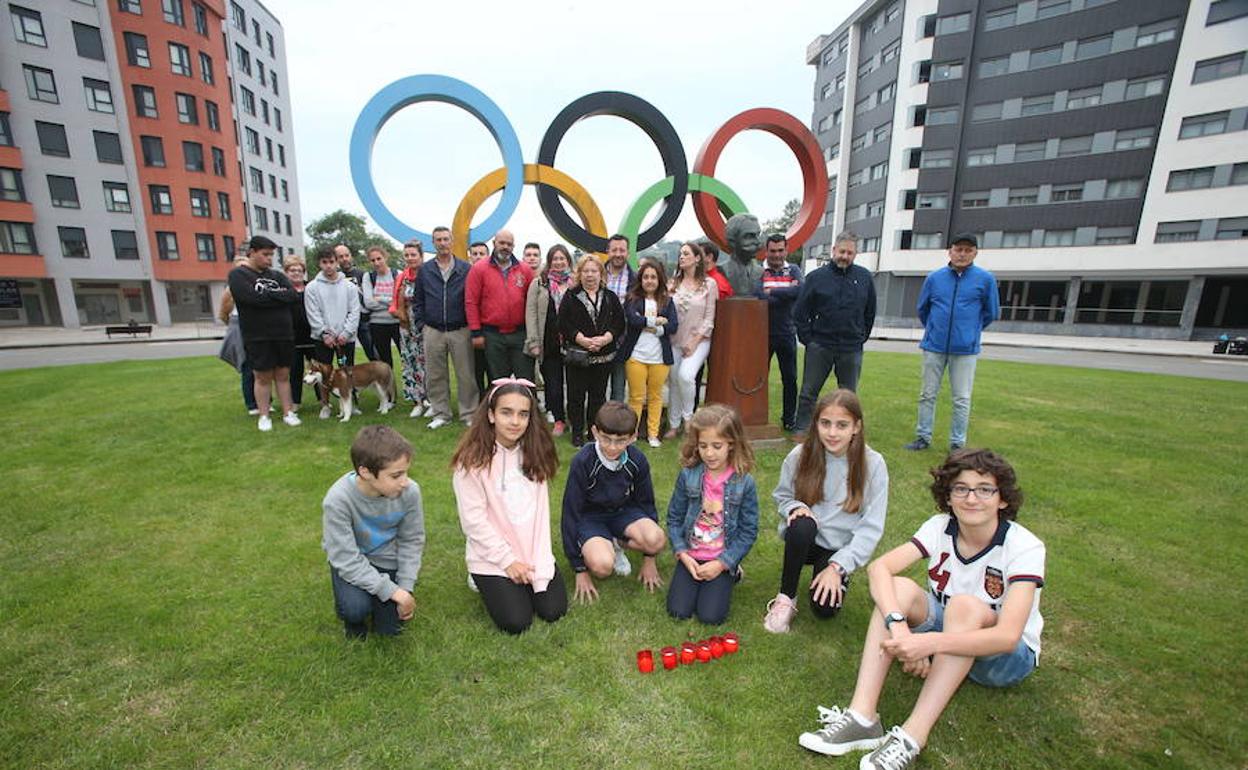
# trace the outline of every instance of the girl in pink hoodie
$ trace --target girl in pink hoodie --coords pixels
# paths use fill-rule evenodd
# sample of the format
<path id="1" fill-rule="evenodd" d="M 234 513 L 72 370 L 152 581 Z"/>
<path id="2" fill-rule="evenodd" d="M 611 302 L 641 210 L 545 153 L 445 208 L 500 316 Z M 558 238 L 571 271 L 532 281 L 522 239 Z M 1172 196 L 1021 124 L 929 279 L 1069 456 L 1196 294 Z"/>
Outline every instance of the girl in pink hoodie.
<path id="1" fill-rule="evenodd" d="M 531 625 L 534 614 L 551 623 L 567 613 L 567 590 L 556 568 L 551 542 L 548 484 L 557 469 L 558 459 L 548 425 L 540 417 L 532 381 L 507 378 L 494 380 L 488 397 L 478 407 L 452 458 L 453 484 L 462 531 L 465 535 L 467 568 L 492 620 L 501 630 L 519 635 Z"/>

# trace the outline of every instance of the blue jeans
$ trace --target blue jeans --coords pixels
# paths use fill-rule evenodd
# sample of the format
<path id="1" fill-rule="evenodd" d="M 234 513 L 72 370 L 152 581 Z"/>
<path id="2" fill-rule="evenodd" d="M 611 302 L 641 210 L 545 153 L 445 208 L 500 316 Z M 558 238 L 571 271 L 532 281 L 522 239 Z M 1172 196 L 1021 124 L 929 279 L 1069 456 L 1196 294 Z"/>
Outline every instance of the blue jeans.
<path id="1" fill-rule="evenodd" d="M 372 618 L 373 631 L 378 634 L 392 636 L 401 633 L 403 624 L 398 615 L 398 605 L 392 601 L 383 601 L 374 595 L 342 579 L 334 568 L 330 565 L 331 581 L 337 615 L 343 620 L 346 635 L 350 638 L 366 639 L 368 632 L 368 619 Z M 396 571 L 377 567 L 378 571 L 395 580 Z"/>
<path id="2" fill-rule="evenodd" d="M 1026 678 L 1036 667 L 1036 657 L 1034 652 L 1020 639 L 1015 649 L 1010 652 L 976 658 L 967 678 L 983 686 L 998 688 L 1012 686 Z M 924 622 L 911 629 L 912 633 L 938 632 L 943 630 L 943 617 L 945 608 L 932 594 L 928 593 L 928 614 Z"/>
<path id="3" fill-rule="evenodd" d="M 667 608 L 670 615 L 678 619 L 687 619 L 696 615 L 699 621 L 708 625 L 717 625 L 724 622 L 729 612 L 732 590 L 736 581 L 734 571 L 725 570 L 711 581 L 696 581 L 687 570 L 682 562 L 678 560 L 673 571 L 667 599 Z"/>
<path id="4" fill-rule="evenodd" d="M 953 408 L 950 432 L 950 445 L 965 445 L 971 405 L 971 399 L 977 355 L 957 355 L 937 353 L 922 350 L 922 385 L 919 398 L 916 436 L 930 443 L 935 419 L 936 403 L 944 373 L 948 369 Z"/>
<path id="5" fill-rule="evenodd" d="M 627 382 L 626 369 L 626 361 L 622 360 L 618 360 L 612 363 L 611 377 L 610 382 L 609 400 L 626 402 L 625 387 Z"/>
<path id="6" fill-rule="evenodd" d="M 240 384 L 243 398 L 246 408 L 250 411 L 258 409 L 254 393 L 254 388 L 255 380 L 254 373 L 249 363 L 244 361 L 240 370 Z"/>
<path id="7" fill-rule="evenodd" d="M 807 431 L 813 418 L 812 413 L 814 406 L 829 375 L 835 370 L 838 388 L 856 391 L 862 365 L 863 351 L 832 351 L 813 342 L 806 345 L 802 383 L 794 429 L 799 432 Z"/>
<path id="8" fill-rule="evenodd" d="M 796 421 L 797 394 L 796 349 L 797 345 L 796 337 L 790 336 L 769 336 L 769 356 L 776 356 L 782 383 L 782 403 L 781 424 L 786 429 L 792 428 Z"/>

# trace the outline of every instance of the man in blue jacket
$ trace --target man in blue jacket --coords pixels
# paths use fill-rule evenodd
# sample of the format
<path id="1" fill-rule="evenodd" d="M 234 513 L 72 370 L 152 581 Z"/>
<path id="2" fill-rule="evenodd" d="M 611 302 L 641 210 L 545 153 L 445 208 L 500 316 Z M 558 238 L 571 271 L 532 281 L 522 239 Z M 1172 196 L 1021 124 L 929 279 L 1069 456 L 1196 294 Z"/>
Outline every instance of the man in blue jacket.
<path id="1" fill-rule="evenodd" d="M 806 346 L 803 377 L 794 429 L 800 435 L 810 428 L 814 404 L 829 374 L 835 369 L 838 387 L 856 391 L 862 364 L 863 347 L 873 328 L 876 310 L 876 292 L 870 271 L 853 263 L 857 253 L 857 235 L 846 230 L 835 237 L 832 263 L 815 270 L 806 278 L 793 309 L 793 317 L 798 338 Z"/>
<path id="2" fill-rule="evenodd" d="M 953 408 L 950 432 L 950 451 L 965 446 L 975 368 L 981 345 L 981 331 L 999 316 L 999 299 L 996 281 L 990 272 L 973 264 L 979 244 L 974 234 L 960 234 L 953 238 L 948 248 L 949 264 L 929 274 L 925 279 L 917 305 L 918 317 L 926 328 L 921 343 L 923 362 L 915 440 L 904 446 L 910 451 L 922 451 L 931 445 L 936 402 L 946 368 L 948 369 Z"/>
<path id="3" fill-rule="evenodd" d="M 787 263 L 787 238 L 781 234 L 771 234 L 766 241 L 766 265 L 760 279 L 757 295 L 768 302 L 769 333 L 769 358 L 774 355 L 778 362 L 782 385 L 782 427 L 787 431 L 793 430 L 796 418 L 797 390 L 796 356 L 797 344 L 793 319 L 793 309 L 802 285 L 803 275 L 800 267 Z"/>
<path id="4" fill-rule="evenodd" d="M 447 227 L 436 227 L 432 233 L 437 258 L 424 264 L 418 274 L 413 293 L 413 315 L 424 319 L 423 333 L 426 359 L 426 382 L 432 419 L 427 428 L 435 430 L 451 423 L 448 355 L 456 371 L 459 418 L 467 423 L 477 406 L 479 396 L 475 381 L 474 357 L 465 308 L 465 288 L 470 265 L 452 255 L 452 233 Z"/>

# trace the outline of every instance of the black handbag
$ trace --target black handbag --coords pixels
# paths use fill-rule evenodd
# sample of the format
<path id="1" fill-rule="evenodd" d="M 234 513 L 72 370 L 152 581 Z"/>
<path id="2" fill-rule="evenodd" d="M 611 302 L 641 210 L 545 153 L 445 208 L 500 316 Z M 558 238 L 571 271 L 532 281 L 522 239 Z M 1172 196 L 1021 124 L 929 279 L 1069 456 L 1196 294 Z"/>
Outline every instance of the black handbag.
<path id="1" fill-rule="evenodd" d="M 591 365 L 589 351 L 577 346 L 565 346 L 562 352 L 565 365 L 581 368 L 587 367 Z"/>

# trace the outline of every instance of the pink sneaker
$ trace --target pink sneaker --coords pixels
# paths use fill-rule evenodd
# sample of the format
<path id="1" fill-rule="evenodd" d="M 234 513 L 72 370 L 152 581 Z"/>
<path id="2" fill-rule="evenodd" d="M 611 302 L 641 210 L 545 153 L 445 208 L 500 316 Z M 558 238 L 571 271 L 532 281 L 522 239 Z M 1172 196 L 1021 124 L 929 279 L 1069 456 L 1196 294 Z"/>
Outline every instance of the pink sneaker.
<path id="1" fill-rule="evenodd" d="M 563 435 L 566 427 L 564 421 L 560 420 L 556 420 L 553 425 L 552 432 L 553 436 L 558 437 Z"/>
<path id="2" fill-rule="evenodd" d="M 796 603 L 785 594 L 780 593 L 767 604 L 767 611 L 763 623 L 765 630 L 772 633 L 787 633 L 790 629 L 790 625 L 797 612 Z"/>

